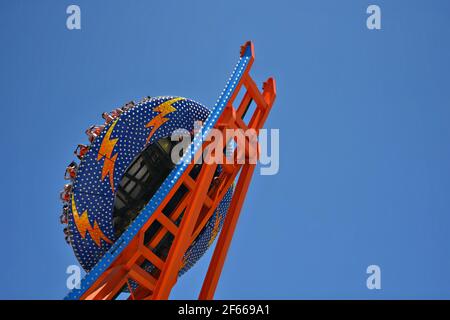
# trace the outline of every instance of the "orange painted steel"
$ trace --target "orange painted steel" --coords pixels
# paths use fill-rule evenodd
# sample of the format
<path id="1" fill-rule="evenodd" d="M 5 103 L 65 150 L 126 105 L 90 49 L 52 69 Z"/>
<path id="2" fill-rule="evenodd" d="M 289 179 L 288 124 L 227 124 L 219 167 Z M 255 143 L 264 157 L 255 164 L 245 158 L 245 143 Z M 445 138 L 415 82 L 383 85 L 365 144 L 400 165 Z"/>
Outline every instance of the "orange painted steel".
<path id="1" fill-rule="evenodd" d="M 111 265 L 80 298 L 94 300 L 101 299 L 114 299 L 127 287 L 130 293 L 129 299 L 168 299 L 183 266 L 183 257 L 189 247 L 210 220 L 227 191 L 238 177 L 238 181 L 211 261 L 198 299 L 212 299 L 214 295 L 239 216 L 255 167 L 249 160 L 255 147 L 246 135 L 244 153 L 245 163 L 226 163 L 226 154 L 218 155 L 224 160 L 220 176 L 213 178 L 218 164 L 203 164 L 196 179 L 192 178 L 190 174 L 195 165 L 195 161 L 190 164 L 166 197 L 133 239 Z M 249 73 L 254 57 L 254 51 L 252 42 L 247 42 L 241 49 L 241 56 L 249 46 L 251 50 L 251 59 L 228 103 L 214 128 L 221 131 L 224 138 L 224 146 L 229 144 L 231 138 L 226 136 L 226 129 L 253 129 L 257 134 L 265 122 L 274 102 L 276 95 L 275 79 L 270 78 L 265 82 L 261 93 Z M 167 234 L 172 234 L 173 240 L 166 258 L 157 255 L 153 251 Z M 165 207 L 181 187 L 187 190 L 174 209 L 167 216 L 164 212 Z M 145 237 L 146 231 L 157 221 L 161 226 L 147 243 Z M 243 118 L 253 100 L 257 105 L 247 125 Z M 246 91 L 236 110 L 233 105 L 239 91 L 244 87 Z M 151 273 L 140 267 L 146 260 L 155 267 Z M 199 158 L 210 142 L 205 140 L 202 148 L 195 156 L 194 160 Z M 239 157 L 238 148 L 234 150 L 232 157 L 235 161 Z M 134 291 L 129 280 L 133 280 L 138 286 Z"/>
<path id="2" fill-rule="evenodd" d="M 214 295 L 234 232 L 253 173 L 255 168 L 255 164 L 245 164 L 241 171 L 227 215 L 205 278 L 199 297 L 200 300 L 213 299 Z M 243 100 L 244 102 L 247 94 L 256 102 L 257 107 L 248 125 L 248 129 L 254 129 L 258 132 L 264 123 L 270 111 L 276 96 L 276 91 L 275 82 L 271 77 L 263 86 L 263 92 L 262 96 L 253 81 L 247 73 L 243 78 L 243 82 L 248 91 Z M 241 114 L 239 108 L 237 114 Z"/>

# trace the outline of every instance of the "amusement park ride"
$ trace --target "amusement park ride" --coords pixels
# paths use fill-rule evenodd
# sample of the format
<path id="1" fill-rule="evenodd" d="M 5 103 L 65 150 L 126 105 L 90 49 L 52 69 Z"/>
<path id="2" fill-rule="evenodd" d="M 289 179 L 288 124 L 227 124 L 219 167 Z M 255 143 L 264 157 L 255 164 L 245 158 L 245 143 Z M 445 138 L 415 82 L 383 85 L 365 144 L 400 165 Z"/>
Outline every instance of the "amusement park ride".
<path id="1" fill-rule="evenodd" d="M 188 99 L 176 97 L 145 98 L 138 104 L 131 102 L 109 113 L 103 113 L 104 125 L 90 127 L 86 132 L 90 142 L 89 146 L 79 145 L 75 151 L 80 163 L 72 162 L 67 168 L 65 178 L 70 181 L 61 193 L 61 198 L 64 204 L 60 222 L 67 225 L 64 230 L 67 242 L 73 247 L 76 257 L 87 273 L 79 287 L 69 292 L 65 299 L 114 299 L 124 293 L 129 295 L 128 299 L 167 299 L 179 276 L 192 267 L 219 235 L 218 240 L 198 299 L 212 299 L 220 276 L 246 194 L 256 165 L 247 161 L 243 163 L 199 164 L 195 161 L 209 144 L 208 135 L 213 128 L 225 133 L 227 129 L 253 129 L 257 133 L 263 126 L 275 100 L 276 92 L 275 79 L 269 78 L 263 85 L 261 92 L 249 73 L 254 60 L 254 47 L 250 41 L 240 48 L 240 58 L 222 93 L 211 111 L 198 103 Z M 169 155 L 174 146 L 169 136 L 180 127 L 196 136 L 182 157 L 193 161 L 182 161 L 174 165 Z M 244 117 L 253 101 L 256 106 L 247 124 Z M 193 131 L 194 121 L 203 121 L 202 131 Z M 223 133 L 223 146 L 228 146 L 230 142 Z M 249 158 L 249 148 L 245 147 L 245 158 Z M 236 101 L 241 89 L 243 94 L 240 101 Z M 234 159 L 238 156 L 236 148 L 233 153 Z"/>

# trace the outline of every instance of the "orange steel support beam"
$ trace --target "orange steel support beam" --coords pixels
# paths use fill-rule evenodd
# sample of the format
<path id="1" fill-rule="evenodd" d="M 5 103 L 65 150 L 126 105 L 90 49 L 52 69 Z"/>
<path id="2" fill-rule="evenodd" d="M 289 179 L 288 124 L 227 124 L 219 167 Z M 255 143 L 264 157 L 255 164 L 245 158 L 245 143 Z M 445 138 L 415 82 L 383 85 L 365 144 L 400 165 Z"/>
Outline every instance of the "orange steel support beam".
<path id="1" fill-rule="evenodd" d="M 207 192 L 211 181 L 217 166 L 217 164 L 213 165 L 207 165 L 204 170 L 201 171 L 198 183 L 193 191 L 193 195 L 189 204 L 186 209 L 185 214 L 180 227 L 179 234 L 175 239 L 167 259 L 165 269 L 164 267 L 152 297 L 154 299 L 168 299 L 172 287 L 175 283 L 178 276 L 178 273 L 182 266 L 182 259 L 184 254 L 187 250 L 192 242 L 191 236 L 199 214 L 206 197 Z"/>
<path id="2" fill-rule="evenodd" d="M 189 175 L 195 164 L 194 160 L 188 167 L 165 198 L 132 240 L 111 265 L 93 284 L 80 299 L 113 299 L 127 287 L 130 292 L 130 299 L 167 299 L 182 267 L 184 254 L 206 225 L 237 176 L 239 177 L 224 224 L 217 243 L 199 298 L 208 300 L 213 298 L 245 197 L 256 165 L 248 162 L 227 164 L 224 160 L 221 173 L 212 184 L 217 164 L 203 164 L 197 178 L 195 180 Z M 229 141 L 226 135 L 226 129 L 254 129 L 257 134 L 267 118 L 276 96 L 275 81 L 271 78 L 264 82 L 262 94 L 250 76 L 249 71 L 254 59 L 253 44 L 249 42 L 242 47 L 241 55 L 249 46 L 252 54 L 247 67 L 215 127 L 223 133 L 225 146 Z M 163 212 L 172 197 L 183 186 L 188 190 L 171 213 L 167 215 Z M 166 256 L 159 256 L 154 251 L 168 233 L 173 235 L 173 241 Z M 253 100 L 256 104 L 256 108 L 248 124 L 244 123 L 243 118 Z M 148 242 L 144 241 L 146 233 L 154 223 L 159 223 L 160 227 Z M 248 137 L 245 137 L 245 146 L 243 155 L 246 160 L 250 159 L 252 150 Z M 245 87 L 246 91 L 236 110 L 232 105 L 239 91 Z M 150 262 L 155 268 L 151 273 L 142 268 L 145 261 Z M 193 160 L 200 156 L 210 142 L 206 141 Z M 133 280 L 139 285 L 134 291 L 129 280 Z M 239 156 L 236 149 L 233 155 L 235 161 Z M 218 155 L 225 160 L 225 155 Z"/>
<path id="3" fill-rule="evenodd" d="M 256 165 L 246 165 L 242 170 L 236 189 L 235 189 L 233 198 L 221 232 L 212 258 L 199 296 L 199 300 L 213 299 L 214 293 L 216 289 L 218 282 L 226 257 L 234 232 L 245 197 L 249 185 Z"/>
<path id="4" fill-rule="evenodd" d="M 240 174 L 238 182 L 221 232 L 203 284 L 199 297 L 200 300 L 213 299 L 214 295 L 224 264 L 226 257 L 245 198 L 255 168 L 255 164 L 245 164 Z M 266 119 L 276 97 L 276 92 L 275 81 L 270 77 L 263 87 L 263 92 L 262 96 L 256 86 L 249 85 L 248 90 L 243 99 L 244 102 L 248 93 L 257 103 L 257 109 L 250 121 L 249 128 L 259 131 Z M 244 77 L 244 84 L 254 83 L 247 73 Z"/>

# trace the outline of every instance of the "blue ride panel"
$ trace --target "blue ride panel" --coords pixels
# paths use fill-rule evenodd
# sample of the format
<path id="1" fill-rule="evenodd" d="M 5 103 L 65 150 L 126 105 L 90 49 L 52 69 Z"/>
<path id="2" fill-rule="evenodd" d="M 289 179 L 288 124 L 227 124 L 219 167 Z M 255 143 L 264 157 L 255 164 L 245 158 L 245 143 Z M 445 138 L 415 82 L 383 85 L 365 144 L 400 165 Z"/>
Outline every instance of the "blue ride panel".
<path id="1" fill-rule="evenodd" d="M 187 167 L 188 161 L 181 161 L 172 171 L 142 211 L 118 239 L 114 239 L 110 215 L 106 211 L 108 207 L 112 212 L 112 202 L 111 197 L 125 171 L 134 158 L 144 149 L 148 138 L 151 143 L 162 137 L 169 136 L 173 130 L 181 128 L 192 131 L 195 120 L 205 120 L 202 130 L 198 133 L 184 156 L 185 160 L 197 152 L 222 113 L 248 65 L 251 57 L 251 47 L 247 46 L 212 111 L 193 101 L 183 98 L 173 103 L 174 111 L 170 108 L 154 112 L 156 107 L 176 97 L 164 97 L 154 98 L 129 110 L 104 128 L 101 134 L 94 142 L 79 167 L 73 190 L 72 208 L 69 220 L 70 231 L 74 234 L 73 241 L 74 251 L 83 267 L 90 272 L 81 280 L 80 288 L 72 289 L 65 298 L 69 300 L 80 298 L 123 250 L 133 238 L 167 195 Z M 232 195 L 232 189 L 230 188 L 218 208 L 197 238 L 186 252 L 184 266 L 180 271 L 180 275 L 186 272 L 204 253 L 211 244 L 222 226 Z M 99 196 L 105 196 L 106 209 L 96 208 L 102 203 L 95 198 Z M 151 135 L 151 128 L 157 126 L 160 122 L 164 123 Z M 146 127 L 155 117 L 158 121 L 153 122 L 154 126 Z M 78 227 L 73 212 L 78 213 Z M 93 252 L 82 256 L 81 252 Z M 167 122 L 159 118 L 170 118 Z M 92 229 L 93 237 L 88 231 Z M 89 213 L 83 217 L 84 211 Z M 85 237 L 81 235 L 86 230 Z M 92 205 L 92 209 L 86 208 Z"/>

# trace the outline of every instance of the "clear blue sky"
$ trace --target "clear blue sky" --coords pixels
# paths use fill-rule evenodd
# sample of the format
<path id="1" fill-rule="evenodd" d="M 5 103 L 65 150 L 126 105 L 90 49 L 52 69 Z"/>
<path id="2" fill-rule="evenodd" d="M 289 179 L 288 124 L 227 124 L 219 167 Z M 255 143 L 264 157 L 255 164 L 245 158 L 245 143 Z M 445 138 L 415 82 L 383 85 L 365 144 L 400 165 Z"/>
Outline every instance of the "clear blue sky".
<path id="1" fill-rule="evenodd" d="M 236 61 L 240 45 L 250 38 L 256 45 L 256 58 L 253 75 L 259 82 L 274 74 L 278 84 L 278 98 L 267 123 L 267 128 L 280 128 L 281 162 L 278 176 L 254 176 L 215 298 L 450 298 L 450 58 L 450 1 L 133 1 L 29 1 L 0 2 L 0 90 L 2 123 L 0 127 L 1 154 L 0 298 L 62 298 L 66 293 L 66 266 L 76 263 L 72 250 L 66 245 L 58 218 L 61 208 L 58 193 L 64 183 L 63 174 L 77 143 L 85 142 L 84 128 L 101 120 L 100 114 L 127 101 L 149 95 L 181 95 L 213 106 Z M 173 292 L 173 298 L 196 298 L 206 267 L 205 258 L 180 280 Z M 366 28 L 366 7 L 374 2 L 382 9 L 382 31 L 371 31 Z M 82 12 L 82 31 L 66 30 L 66 6 L 78 3 Z M 366 267 L 372 264 L 380 265 L 382 272 L 382 290 L 366 289 Z"/>

